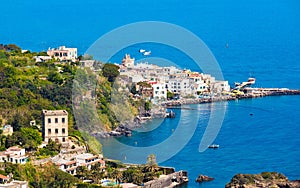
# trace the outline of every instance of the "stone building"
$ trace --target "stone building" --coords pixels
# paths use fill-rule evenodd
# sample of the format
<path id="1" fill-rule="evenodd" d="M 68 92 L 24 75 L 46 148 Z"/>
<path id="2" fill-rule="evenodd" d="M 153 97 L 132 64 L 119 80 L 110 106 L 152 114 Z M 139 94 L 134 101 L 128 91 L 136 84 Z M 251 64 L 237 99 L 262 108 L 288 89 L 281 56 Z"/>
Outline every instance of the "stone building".
<path id="1" fill-rule="evenodd" d="M 45 142 L 48 142 L 49 140 L 50 139 L 58 143 L 67 144 L 68 142 L 68 112 L 65 110 L 43 110 L 42 113 L 43 136 Z"/>
<path id="2" fill-rule="evenodd" d="M 130 57 L 130 55 L 129 54 L 125 54 L 125 56 L 122 61 L 122 65 L 126 67 L 133 67 L 134 65 L 134 63 L 135 59 Z"/>

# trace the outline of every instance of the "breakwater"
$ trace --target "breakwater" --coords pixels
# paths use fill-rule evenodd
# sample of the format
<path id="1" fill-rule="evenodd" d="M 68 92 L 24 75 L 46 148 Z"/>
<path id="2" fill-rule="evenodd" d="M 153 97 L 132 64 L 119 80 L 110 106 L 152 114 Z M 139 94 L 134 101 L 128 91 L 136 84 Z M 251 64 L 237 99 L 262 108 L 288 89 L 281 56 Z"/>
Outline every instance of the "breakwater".
<path id="1" fill-rule="evenodd" d="M 196 98 L 190 99 L 192 98 L 187 98 L 167 101 L 162 103 L 162 105 L 167 107 L 178 106 L 186 104 L 195 104 L 208 103 L 222 101 L 226 101 L 244 99 L 254 98 L 270 96 L 292 95 L 300 95 L 300 90 L 292 90 L 284 88 L 247 88 L 243 90 L 243 94 L 237 94 L 233 93 L 225 95 L 213 96 L 212 97 Z"/>

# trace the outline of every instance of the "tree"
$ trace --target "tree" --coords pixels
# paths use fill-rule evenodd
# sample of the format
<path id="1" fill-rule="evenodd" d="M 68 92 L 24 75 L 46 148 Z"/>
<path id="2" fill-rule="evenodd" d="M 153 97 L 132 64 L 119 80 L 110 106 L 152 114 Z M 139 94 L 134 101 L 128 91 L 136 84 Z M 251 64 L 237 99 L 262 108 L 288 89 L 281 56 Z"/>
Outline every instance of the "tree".
<path id="1" fill-rule="evenodd" d="M 80 179 L 83 179 L 88 178 L 89 174 L 89 169 L 88 171 L 87 167 L 83 166 L 79 166 L 78 168 L 77 166 L 76 173 L 76 177 Z"/>
<path id="2" fill-rule="evenodd" d="M 59 85 L 63 83 L 63 79 L 61 75 L 59 73 L 55 72 L 51 72 L 48 76 L 47 79 L 50 81 L 55 83 Z"/>
<path id="3" fill-rule="evenodd" d="M 120 72 L 119 71 L 119 67 L 116 65 L 110 63 L 106 63 L 106 65 L 105 63 L 102 69 L 102 73 L 104 77 L 108 78 L 109 83 L 110 82 L 114 82 L 116 77 L 119 76 Z"/>
<path id="4" fill-rule="evenodd" d="M 172 99 L 174 97 L 174 93 L 173 93 L 168 90 L 167 93 L 167 99 Z"/>
<path id="5" fill-rule="evenodd" d="M 116 179 L 117 184 L 118 183 L 121 183 L 123 175 L 122 176 L 122 172 L 115 168 L 114 170 L 113 168 L 112 174 L 112 178 Z"/>
<path id="6" fill-rule="evenodd" d="M 145 104 L 144 109 L 147 111 L 151 110 L 151 101 L 146 101 Z"/>
<path id="7" fill-rule="evenodd" d="M 132 94 L 137 94 L 138 92 L 135 84 L 134 83 L 130 91 Z"/>
<path id="8" fill-rule="evenodd" d="M 39 150 L 36 154 L 44 156 L 53 156 L 57 155 L 60 152 L 61 146 L 62 145 L 55 142 L 50 139 L 48 142 L 48 144 L 43 148 L 39 149 Z"/>
<path id="9" fill-rule="evenodd" d="M 28 150 L 37 149 L 37 148 L 42 142 L 42 137 L 37 129 L 31 128 L 21 128 L 21 130 L 23 141 L 25 143 L 20 144 L 23 146 Z"/>
<path id="10" fill-rule="evenodd" d="M 157 162 L 156 161 L 156 156 L 154 154 L 150 154 L 147 158 L 147 163 L 144 169 L 145 172 L 151 172 L 151 173 L 155 172 L 158 166 Z"/>
<path id="11" fill-rule="evenodd" d="M 154 154 L 150 154 L 147 158 L 147 165 L 149 166 L 153 166 L 157 167 L 158 166 L 156 160 L 156 156 Z"/>

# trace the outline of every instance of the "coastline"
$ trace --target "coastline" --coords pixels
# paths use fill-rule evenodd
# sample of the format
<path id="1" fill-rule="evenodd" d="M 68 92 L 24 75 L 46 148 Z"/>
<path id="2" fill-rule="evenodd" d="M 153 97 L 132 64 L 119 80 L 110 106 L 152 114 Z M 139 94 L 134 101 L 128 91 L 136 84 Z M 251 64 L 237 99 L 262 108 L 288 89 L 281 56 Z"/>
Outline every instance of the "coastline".
<path id="1" fill-rule="evenodd" d="M 282 88 L 250 88 L 256 91 L 255 93 L 250 93 L 234 96 L 230 95 L 226 95 L 218 96 L 207 98 L 195 98 L 197 99 L 190 98 L 186 98 L 175 100 L 169 100 L 161 103 L 160 105 L 165 109 L 180 108 L 181 105 L 196 104 L 212 103 L 216 102 L 229 101 L 247 99 L 251 99 L 272 96 L 297 95 L 300 95 L 300 90 L 293 90 Z M 111 131 L 104 131 L 95 133 L 94 135 L 102 138 L 119 137 L 123 136 L 130 137 L 132 134 L 132 130 L 141 126 L 145 123 L 154 118 L 162 118 L 162 117 L 166 118 L 166 111 L 164 114 L 160 111 L 154 110 L 149 117 L 143 117 L 137 116 L 133 122 L 127 122 L 118 126 L 118 127 Z"/>

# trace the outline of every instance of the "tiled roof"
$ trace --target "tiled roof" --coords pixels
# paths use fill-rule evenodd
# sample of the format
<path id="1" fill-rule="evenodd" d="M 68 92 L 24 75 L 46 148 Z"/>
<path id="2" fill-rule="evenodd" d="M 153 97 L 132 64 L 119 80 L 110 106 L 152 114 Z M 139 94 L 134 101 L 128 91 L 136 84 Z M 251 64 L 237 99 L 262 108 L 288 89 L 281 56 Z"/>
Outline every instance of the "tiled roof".
<path id="1" fill-rule="evenodd" d="M 8 177 L 1 174 L 0 175 L 0 179 L 8 179 Z"/>

